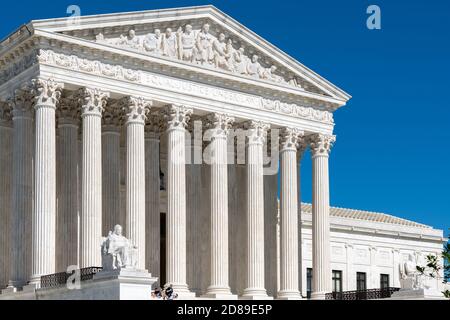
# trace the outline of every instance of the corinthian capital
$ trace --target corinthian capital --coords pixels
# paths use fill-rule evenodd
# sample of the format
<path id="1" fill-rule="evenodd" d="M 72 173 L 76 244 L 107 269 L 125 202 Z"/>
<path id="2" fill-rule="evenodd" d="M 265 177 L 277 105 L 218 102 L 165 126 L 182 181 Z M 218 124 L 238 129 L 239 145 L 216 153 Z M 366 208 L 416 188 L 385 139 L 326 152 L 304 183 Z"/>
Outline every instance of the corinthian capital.
<path id="1" fill-rule="evenodd" d="M 332 146 L 334 143 L 336 139 L 337 138 L 333 135 L 317 134 L 313 134 L 308 137 L 308 141 L 310 146 L 312 156 L 314 157 L 323 156 L 328 156 Z"/>
<path id="2" fill-rule="evenodd" d="M 288 128 L 283 128 L 280 133 L 280 141 L 281 151 L 289 150 L 294 151 L 296 151 L 299 145 L 300 141 L 300 139 L 303 135 L 303 131 L 300 130 L 296 128 L 292 128 L 286 127 Z"/>
<path id="3" fill-rule="evenodd" d="M 33 117 L 33 111 L 34 97 L 29 89 L 15 89 L 13 96 L 9 98 L 8 102 L 12 108 L 12 112 L 13 118 L 18 117 Z"/>
<path id="4" fill-rule="evenodd" d="M 9 122 L 12 118 L 12 111 L 11 104 L 7 102 L 0 101 L 0 124 L 1 122 L 5 123 Z"/>
<path id="5" fill-rule="evenodd" d="M 267 136 L 267 133 L 270 128 L 270 124 L 260 121 L 249 120 L 249 121 L 244 122 L 243 127 L 248 132 L 246 133 L 248 140 L 248 144 L 264 144 L 266 140 Z"/>
<path id="6" fill-rule="evenodd" d="M 34 96 L 35 104 L 35 108 L 46 107 L 50 107 L 55 108 L 58 103 L 61 96 L 62 88 L 62 84 L 56 82 L 52 79 L 45 80 L 39 78 L 31 80 L 31 92 Z"/>
<path id="7" fill-rule="evenodd" d="M 123 112 L 122 107 L 116 104 L 106 104 L 104 109 L 103 118 L 102 116 L 103 124 L 104 126 L 113 127 L 120 127 L 123 121 Z"/>
<path id="8" fill-rule="evenodd" d="M 152 104 L 151 101 L 146 100 L 141 97 L 137 97 L 130 96 L 122 98 L 119 102 L 121 107 L 123 112 L 124 112 L 125 118 L 126 123 L 139 123 L 144 124 L 148 113 Z"/>
<path id="9" fill-rule="evenodd" d="M 102 112 L 103 112 L 109 97 L 109 93 L 96 88 L 80 88 L 75 95 L 76 95 L 78 101 L 81 106 L 82 113 L 82 117 L 85 115 L 94 115 L 101 116 Z"/>
<path id="10" fill-rule="evenodd" d="M 73 96 L 69 96 L 67 97 L 63 97 L 59 99 L 59 105 L 56 111 L 57 112 L 58 122 L 60 124 L 79 124 L 80 116 L 80 109 L 78 105 L 78 100 Z"/>
<path id="11" fill-rule="evenodd" d="M 297 154 L 297 158 L 299 162 L 302 158 L 304 154 L 304 153 L 308 147 L 308 141 L 306 136 L 302 135 L 299 139 L 297 146 L 298 151 Z"/>
<path id="12" fill-rule="evenodd" d="M 181 105 L 172 105 L 165 106 L 162 111 L 164 118 L 165 122 L 165 129 L 168 130 L 180 129 L 185 130 L 192 114 L 194 109 Z"/>
<path id="13" fill-rule="evenodd" d="M 159 138 L 160 133 L 164 130 L 164 122 L 165 122 L 159 111 L 160 110 L 153 112 L 152 112 L 148 114 L 145 122 L 145 132 L 147 133 L 147 137 L 152 138 Z"/>
<path id="14" fill-rule="evenodd" d="M 226 138 L 229 132 L 229 131 L 235 120 L 234 118 L 226 114 L 220 113 L 210 113 L 205 116 L 205 129 L 211 130 L 211 138 Z"/>

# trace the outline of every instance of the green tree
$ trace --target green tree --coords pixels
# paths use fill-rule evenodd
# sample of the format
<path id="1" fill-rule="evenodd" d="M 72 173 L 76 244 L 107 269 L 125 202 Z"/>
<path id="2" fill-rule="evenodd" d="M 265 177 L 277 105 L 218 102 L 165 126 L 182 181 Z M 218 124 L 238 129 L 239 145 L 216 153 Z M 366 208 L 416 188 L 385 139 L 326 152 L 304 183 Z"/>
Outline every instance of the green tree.
<path id="1" fill-rule="evenodd" d="M 442 253 L 443 265 L 440 264 L 440 257 L 435 255 L 427 255 L 426 260 L 426 265 L 422 266 L 417 265 L 416 268 L 421 274 L 427 277 L 436 278 L 442 278 L 444 284 L 450 282 L 450 239 L 445 245 Z M 443 293 L 445 297 L 450 299 L 450 290 L 444 290 Z M 441 271 L 443 271 L 443 278 L 441 275 Z"/>

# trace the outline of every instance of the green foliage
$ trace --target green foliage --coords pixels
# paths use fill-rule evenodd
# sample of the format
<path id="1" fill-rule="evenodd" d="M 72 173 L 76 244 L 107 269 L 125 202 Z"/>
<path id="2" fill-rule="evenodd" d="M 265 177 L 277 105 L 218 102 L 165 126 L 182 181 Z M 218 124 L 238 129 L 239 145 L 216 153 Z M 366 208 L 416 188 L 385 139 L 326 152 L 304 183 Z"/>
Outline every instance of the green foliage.
<path id="1" fill-rule="evenodd" d="M 443 266 L 440 266 L 439 261 L 440 257 L 435 255 L 427 255 L 426 260 L 426 266 L 421 266 L 417 265 L 416 268 L 418 272 L 422 275 L 433 278 L 438 278 L 436 279 L 442 278 L 440 275 L 440 271 L 443 270 L 444 274 L 443 283 L 447 283 L 450 282 L 450 241 L 444 245 L 444 249 L 442 253 L 443 262 Z M 450 289 L 442 292 L 446 298 L 450 299 Z"/>
<path id="2" fill-rule="evenodd" d="M 443 292 L 444 296 L 449 299 L 450 299 L 450 290 L 447 290 Z"/>
<path id="3" fill-rule="evenodd" d="M 450 282 L 450 243 L 448 242 L 445 246 L 442 254 L 444 261 L 444 279 L 446 282 Z"/>

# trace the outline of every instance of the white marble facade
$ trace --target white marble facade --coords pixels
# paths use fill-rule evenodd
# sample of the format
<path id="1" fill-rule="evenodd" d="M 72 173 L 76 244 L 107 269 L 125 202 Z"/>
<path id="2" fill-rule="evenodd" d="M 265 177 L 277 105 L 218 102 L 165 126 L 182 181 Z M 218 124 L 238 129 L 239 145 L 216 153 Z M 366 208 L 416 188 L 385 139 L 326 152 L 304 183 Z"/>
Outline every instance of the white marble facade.
<path id="1" fill-rule="evenodd" d="M 396 285 L 395 265 L 409 248 L 422 246 L 424 252 L 435 251 L 442 243 L 442 232 L 420 227 L 411 230 L 405 238 L 395 233 L 379 239 L 378 234 L 396 225 L 385 221 L 378 224 L 368 223 L 364 230 L 376 227 L 376 232 L 365 235 L 330 216 L 328 162 L 335 138 L 333 112 L 348 103 L 349 95 L 212 6 L 196 7 L 81 17 L 75 22 L 68 18 L 33 21 L 11 34 L 0 45 L 0 236 L 0 286 L 14 290 L 28 284 L 39 286 L 40 276 L 63 271 L 70 265 L 84 267 L 101 266 L 101 237 L 116 224 L 122 224 L 125 236 L 137 247 L 137 266 L 170 283 L 181 297 L 199 296 L 228 299 L 299 299 L 305 295 L 305 267 L 313 267 L 313 298 L 322 299 L 331 289 L 331 269 L 345 268 L 346 289 L 354 288 L 350 274 L 359 268 L 375 273 L 382 271 L 392 274 L 392 285 Z M 305 187 L 310 184 L 300 179 L 298 165 L 306 148 L 311 150 L 313 165 L 313 189 L 312 220 L 300 215 L 300 183 Z M 409 240 L 424 231 L 430 232 L 430 239 Z M 231 133 L 245 131 L 244 141 Z M 282 191 L 278 216 L 278 187 Z M 280 187 L 277 178 L 278 171 L 281 175 Z"/>

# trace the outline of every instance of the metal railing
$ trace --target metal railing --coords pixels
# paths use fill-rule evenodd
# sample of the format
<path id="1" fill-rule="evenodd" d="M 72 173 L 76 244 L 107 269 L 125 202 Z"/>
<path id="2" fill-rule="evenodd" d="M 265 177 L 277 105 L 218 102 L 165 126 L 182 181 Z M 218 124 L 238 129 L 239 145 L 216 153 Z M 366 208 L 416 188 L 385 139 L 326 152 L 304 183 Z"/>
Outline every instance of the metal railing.
<path id="1" fill-rule="evenodd" d="M 53 288 L 58 287 L 65 286 L 69 277 L 73 275 L 76 271 L 80 271 L 80 281 L 91 280 L 95 274 L 103 269 L 100 267 L 88 267 L 86 268 L 82 268 L 78 270 L 75 270 L 71 273 L 63 272 L 42 276 L 41 277 L 41 288 Z"/>
<path id="2" fill-rule="evenodd" d="M 340 292 L 326 293 L 326 300 L 364 300 L 379 299 L 390 298 L 392 294 L 401 289 L 399 288 L 388 287 L 390 288 L 376 289 L 359 290 L 351 291 Z"/>

